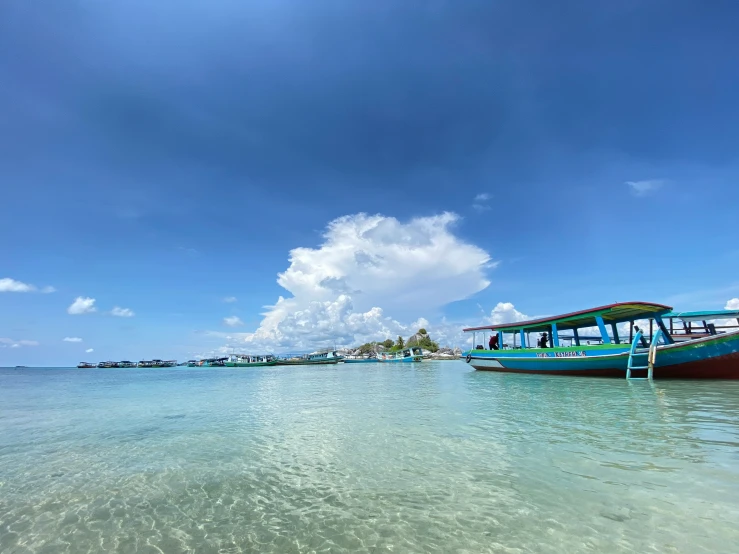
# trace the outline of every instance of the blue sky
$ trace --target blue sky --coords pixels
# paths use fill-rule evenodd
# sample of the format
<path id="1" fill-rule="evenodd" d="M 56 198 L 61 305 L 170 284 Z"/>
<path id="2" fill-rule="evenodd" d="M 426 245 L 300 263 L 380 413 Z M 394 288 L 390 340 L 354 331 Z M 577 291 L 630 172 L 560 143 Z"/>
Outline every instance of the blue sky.
<path id="1" fill-rule="evenodd" d="M 187 358 L 221 349 L 286 350 L 357 341 L 405 331 L 420 322 L 452 344 L 463 325 L 482 323 L 498 303 L 512 303 L 522 314 L 551 314 L 617 301 L 636 299 L 670 303 L 681 309 L 720 308 L 739 294 L 737 230 L 739 143 L 738 3 L 683 1 L 324 2 L 216 0 L 212 2 L 92 2 L 11 0 L 0 5 L 0 228 L 4 237 L 0 274 L 0 365 L 72 364 L 82 359 Z M 69 307 L 79 298 L 96 300 L 86 313 L 70 314 Z"/>

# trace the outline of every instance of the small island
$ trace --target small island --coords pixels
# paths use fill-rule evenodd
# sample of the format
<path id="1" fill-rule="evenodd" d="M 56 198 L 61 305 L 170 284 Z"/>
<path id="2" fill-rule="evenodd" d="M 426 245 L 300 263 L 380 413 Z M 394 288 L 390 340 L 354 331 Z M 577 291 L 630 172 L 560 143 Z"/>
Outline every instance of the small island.
<path id="1" fill-rule="evenodd" d="M 340 352 L 344 355 L 352 357 L 361 357 L 370 358 L 382 353 L 397 352 L 410 347 L 420 347 L 424 354 L 424 358 L 436 360 L 454 360 L 462 358 L 462 352 L 460 348 L 440 347 L 437 342 L 433 341 L 425 328 L 421 328 L 413 335 L 407 339 L 400 336 L 395 340 L 389 338 L 383 341 L 365 343 L 360 346 L 343 350 Z"/>

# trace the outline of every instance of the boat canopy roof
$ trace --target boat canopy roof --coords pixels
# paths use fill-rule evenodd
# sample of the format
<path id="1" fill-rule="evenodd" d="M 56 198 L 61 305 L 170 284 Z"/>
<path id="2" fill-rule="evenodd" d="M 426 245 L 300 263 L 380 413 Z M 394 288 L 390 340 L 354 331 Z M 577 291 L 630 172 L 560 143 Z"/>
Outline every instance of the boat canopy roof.
<path id="1" fill-rule="evenodd" d="M 550 332 L 552 324 L 556 324 L 559 331 L 563 330 L 584 328 L 597 326 L 596 317 L 600 316 L 605 324 L 613 324 L 664 315 L 673 309 L 669 306 L 658 304 L 642 302 L 624 302 L 594 308 L 562 315 L 512 323 L 477 327 L 464 329 L 465 332 L 492 330 L 503 332 L 516 332 L 522 330 L 529 332 Z"/>
<path id="2" fill-rule="evenodd" d="M 716 310 L 714 311 L 703 311 L 681 312 L 670 312 L 663 315 L 662 317 L 680 319 L 684 321 L 700 321 L 718 319 L 722 319 L 739 318 L 739 310 Z"/>

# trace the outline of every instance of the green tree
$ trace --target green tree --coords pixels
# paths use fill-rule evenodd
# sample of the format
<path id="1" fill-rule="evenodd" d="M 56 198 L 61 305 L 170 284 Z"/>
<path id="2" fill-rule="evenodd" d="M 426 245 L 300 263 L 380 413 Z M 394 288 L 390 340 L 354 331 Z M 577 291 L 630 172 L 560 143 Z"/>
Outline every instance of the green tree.
<path id="1" fill-rule="evenodd" d="M 400 349 L 404 348 L 405 344 L 405 342 L 402 336 L 398 336 L 396 343 L 396 347 L 399 349 Z"/>
<path id="2" fill-rule="evenodd" d="M 436 342 L 432 341 L 428 335 L 424 335 L 418 342 L 418 345 L 422 348 L 430 351 L 431 352 L 435 352 L 439 350 L 439 346 Z"/>
<path id="3" fill-rule="evenodd" d="M 439 345 L 431 339 L 425 329 L 420 329 L 417 333 L 408 339 L 407 344 L 409 346 L 417 346 L 435 353 L 439 349 Z"/>
<path id="4" fill-rule="evenodd" d="M 393 348 L 394 344 L 393 340 L 391 339 L 387 339 L 382 343 L 381 343 L 386 349 L 390 349 Z"/>
<path id="5" fill-rule="evenodd" d="M 367 343 L 360 346 L 359 350 L 361 354 L 368 354 L 374 352 L 376 347 L 377 342 L 370 342 L 372 343 Z"/>

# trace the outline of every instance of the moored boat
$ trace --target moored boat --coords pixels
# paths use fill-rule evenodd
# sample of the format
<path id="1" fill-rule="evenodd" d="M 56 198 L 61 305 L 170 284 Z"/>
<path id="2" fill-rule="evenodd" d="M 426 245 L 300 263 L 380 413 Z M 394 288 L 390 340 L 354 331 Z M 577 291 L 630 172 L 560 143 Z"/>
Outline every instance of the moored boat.
<path id="1" fill-rule="evenodd" d="M 277 365 L 277 359 L 272 355 L 261 355 L 257 356 L 251 355 L 231 355 L 225 360 L 224 365 L 227 367 L 246 367 L 269 366 Z"/>
<path id="2" fill-rule="evenodd" d="M 77 366 L 77 368 L 82 368 L 86 369 L 97 368 L 98 366 L 97 364 L 93 363 L 84 362 L 80 362 Z"/>
<path id="3" fill-rule="evenodd" d="M 340 355 L 335 351 L 325 351 L 321 352 L 317 352 L 301 356 L 295 356 L 287 358 L 281 358 L 277 360 L 277 365 L 311 365 L 334 364 L 344 361 L 344 357 Z"/>
<path id="4" fill-rule="evenodd" d="M 345 357 L 343 361 L 345 363 L 353 364 L 358 363 L 377 363 L 378 361 L 377 357 Z"/>
<path id="5" fill-rule="evenodd" d="M 396 352 L 390 352 L 378 354 L 378 362 L 384 363 L 403 362 L 420 362 L 423 358 L 423 353 L 421 347 L 412 347 L 400 350 Z"/>
<path id="6" fill-rule="evenodd" d="M 154 359 L 150 361 L 145 361 L 139 362 L 138 367 L 155 368 L 164 368 L 175 367 L 178 363 L 174 360 L 167 360 L 167 361 L 159 359 Z"/>
<path id="7" fill-rule="evenodd" d="M 211 358 L 196 360 L 190 360 L 184 364 L 188 367 L 222 367 L 225 365 L 225 361 L 229 358 L 225 357 L 220 357 L 218 358 Z"/>
<path id="8" fill-rule="evenodd" d="M 142 360 L 137 363 L 137 367 L 140 368 L 149 368 L 153 367 L 153 362 L 151 361 L 146 360 Z"/>
<path id="9" fill-rule="evenodd" d="M 107 361 L 105 362 L 99 362 L 97 365 L 98 368 L 115 368 L 119 367 L 118 363 L 116 362 L 111 361 Z"/>
<path id="10" fill-rule="evenodd" d="M 472 333 L 474 348 L 465 353 L 467 362 L 477 370 L 558 375 L 673 378 L 739 379 L 739 325 L 717 325 L 713 320 L 739 319 L 739 311 L 673 312 L 670 306 L 641 302 L 627 302 L 614 304 L 548 318 L 465 329 L 466 333 Z M 647 320 L 648 334 L 636 324 Z M 540 335 L 534 347 L 530 340 L 532 334 Z M 682 328 L 676 328 L 675 321 L 684 323 Z M 697 328 L 692 324 L 697 321 L 702 324 Z M 483 348 L 488 338 L 488 349 Z"/>
<path id="11" fill-rule="evenodd" d="M 128 361 L 120 361 L 122 362 L 118 362 L 117 366 L 123 368 L 136 368 L 137 366 L 138 365 L 134 362 Z"/>

